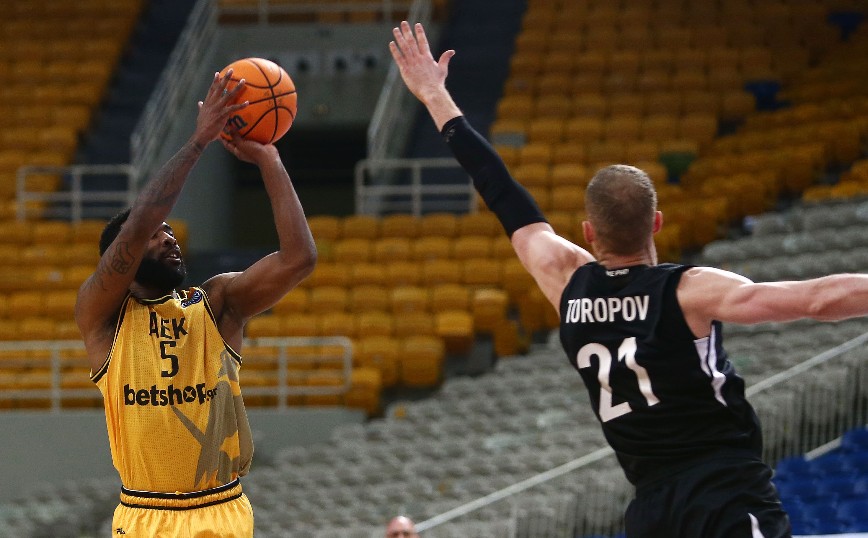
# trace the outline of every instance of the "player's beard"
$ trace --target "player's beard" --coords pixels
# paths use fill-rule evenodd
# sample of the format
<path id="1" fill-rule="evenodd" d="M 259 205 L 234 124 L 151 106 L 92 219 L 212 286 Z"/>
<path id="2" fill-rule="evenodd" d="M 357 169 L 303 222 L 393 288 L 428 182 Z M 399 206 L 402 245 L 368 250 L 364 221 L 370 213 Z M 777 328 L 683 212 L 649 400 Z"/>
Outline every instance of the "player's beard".
<path id="1" fill-rule="evenodd" d="M 177 287 L 183 282 L 187 275 L 186 267 L 182 259 L 181 264 L 176 267 L 169 266 L 156 259 L 148 257 L 144 257 L 136 273 L 135 281 L 144 286 L 158 289 L 168 293 Z"/>

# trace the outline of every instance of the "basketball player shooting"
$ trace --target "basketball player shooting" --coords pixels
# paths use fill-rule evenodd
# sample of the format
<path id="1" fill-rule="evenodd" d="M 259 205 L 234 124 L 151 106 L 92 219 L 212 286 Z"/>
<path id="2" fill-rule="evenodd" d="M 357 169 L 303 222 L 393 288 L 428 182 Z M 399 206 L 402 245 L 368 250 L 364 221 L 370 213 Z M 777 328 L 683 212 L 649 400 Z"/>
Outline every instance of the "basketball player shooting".
<path id="1" fill-rule="evenodd" d="M 722 347 L 721 322 L 750 324 L 810 318 L 829 321 L 868 315 L 868 275 L 843 274 L 802 281 L 755 283 L 739 275 L 714 268 L 658 263 L 653 235 L 663 226 L 663 216 L 656 208 L 656 192 L 646 172 L 631 166 L 618 165 L 601 168 L 588 184 L 585 201 L 588 218 L 582 231 L 594 254 L 557 235 L 527 191 L 513 179 L 492 146 L 470 126 L 444 85 L 453 51 L 446 51 L 435 61 L 422 26 L 405 23 L 394 29 L 390 50 L 408 89 L 424 104 L 445 141 L 488 206 L 499 219 L 521 261 L 560 316 L 560 339 L 571 363 L 584 380 L 595 412 L 627 478 L 637 487 L 624 521 L 628 538 L 789 538 L 790 525 L 771 480 L 772 471 L 761 459 L 762 438 L 758 419 L 745 397 L 744 385 Z"/>
<path id="2" fill-rule="evenodd" d="M 270 200 L 280 247 L 242 272 L 218 274 L 199 286 L 178 290 L 186 276 L 184 260 L 173 231 L 165 221 L 180 194 L 190 172 L 207 146 L 219 138 L 228 118 L 248 104 L 230 104 L 244 82 L 226 92 L 230 72 L 223 76 L 216 74 L 204 100 L 200 102 L 196 126 L 192 136 L 143 188 L 131 207 L 113 218 L 102 232 L 98 267 L 79 289 L 75 312 L 91 369 L 91 378 L 103 395 L 112 458 L 122 483 L 120 501 L 113 518 L 113 534 L 135 537 L 205 535 L 227 537 L 253 537 L 253 513 L 239 481 L 251 465 L 253 443 L 239 384 L 243 330 L 248 319 L 272 306 L 313 270 L 317 254 L 301 205 L 275 146 L 232 136 L 223 146 L 239 159 L 258 165 Z"/>

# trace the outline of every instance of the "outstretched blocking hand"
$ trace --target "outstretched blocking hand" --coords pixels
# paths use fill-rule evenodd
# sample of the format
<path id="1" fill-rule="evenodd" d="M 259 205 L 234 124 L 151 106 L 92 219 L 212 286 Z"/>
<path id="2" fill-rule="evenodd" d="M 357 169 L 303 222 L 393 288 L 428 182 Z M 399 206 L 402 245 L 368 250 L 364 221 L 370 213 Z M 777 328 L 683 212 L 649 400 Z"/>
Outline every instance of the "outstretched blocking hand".
<path id="1" fill-rule="evenodd" d="M 445 82 L 448 72 L 448 64 L 455 52 L 454 50 L 445 51 L 438 61 L 434 60 L 422 23 L 415 23 L 415 36 L 408 21 L 403 21 L 400 26 L 393 29 L 394 40 L 389 43 L 391 53 L 409 90 L 424 103 L 427 97 L 445 88 Z"/>
<path id="2" fill-rule="evenodd" d="M 456 52 L 450 49 L 442 53 L 436 62 L 433 57 L 422 23 L 416 23 L 413 30 L 407 21 L 402 21 L 399 27 L 393 29 L 394 40 L 389 43 L 390 52 L 408 89 L 427 107 L 439 131 L 446 121 L 461 114 L 445 87 L 449 62 Z"/>
<path id="3" fill-rule="evenodd" d="M 231 105 L 236 95 L 244 88 L 245 80 L 241 79 L 231 91 L 226 89 L 233 72 L 230 68 L 222 78 L 219 73 L 216 73 L 204 101 L 198 101 L 199 111 L 196 128 L 194 135 L 194 140 L 203 147 L 218 138 L 222 132 L 228 120 L 235 112 L 248 106 L 248 101 Z"/>

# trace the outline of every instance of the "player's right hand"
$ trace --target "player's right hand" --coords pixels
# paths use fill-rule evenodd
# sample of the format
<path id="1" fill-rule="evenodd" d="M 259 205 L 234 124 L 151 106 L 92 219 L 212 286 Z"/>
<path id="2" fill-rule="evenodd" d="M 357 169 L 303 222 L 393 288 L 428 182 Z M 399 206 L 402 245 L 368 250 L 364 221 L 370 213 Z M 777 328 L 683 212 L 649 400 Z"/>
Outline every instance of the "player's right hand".
<path id="1" fill-rule="evenodd" d="M 232 104 L 236 95 L 244 86 L 246 80 L 242 79 L 230 90 L 226 90 L 233 70 L 228 70 L 223 78 L 217 72 L 204 100 L 198 102 L 199 111 L 194 139 L 203 147 L 212 141 L 220 137 L 228 119 L 237 111 L 249 105 L 248 101 Z"/>

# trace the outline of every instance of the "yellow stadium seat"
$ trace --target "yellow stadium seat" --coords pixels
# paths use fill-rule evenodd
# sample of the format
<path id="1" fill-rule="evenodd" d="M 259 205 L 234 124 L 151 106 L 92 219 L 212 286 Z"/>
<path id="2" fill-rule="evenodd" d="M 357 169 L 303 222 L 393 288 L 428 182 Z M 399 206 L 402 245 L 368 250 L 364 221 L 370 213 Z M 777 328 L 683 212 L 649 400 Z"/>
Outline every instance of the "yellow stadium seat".
<path id="1" fill-rule="evenodd" d="M 451 237 L 428 236 L 415 240 L 412 244 L 413 251 L 412 258 L 418 261 L 424 261 L 436 259 L 446 259 L 452 257 L 452 249 L 453 245 Z"/>
<path id="2" fill-rule="evenodd" d="M 422 269 L 422 281 L 425 285 L 432 286 L 439 284 L 450 283 L 459 283 L 462 278 L 462 269 L 459 263 L 454 260 L 440 259 L 431 259 L 423 262 Z"/>
<path id="3" fill-rule="evenodd" d="M 336 286 L 318 286 L 310 289 L 310 297 L 308 307 L 308 311 L 312 313 L 320 313 L 341 312 L 347 310 L 349 302 L 347 288 Z"/>
<path id="4" fill-rule="evenodd" d="M 643 140 L 656 141 L 672 139 L 678 137 L 679 127 L 679 116 L 665 113 L 660 113 L 648 116 L 643 120 L 642 127 L 641 136 Z"/>
<path id="5" fill-rule="evenodd" d="M 491 287 L 500 285 L 501 281 L 501 261 L 489 258 L 471 258 L 461 261 L 459 265 L 461 272 L 461 283 L 471 287 Z"/>
<path id="6" fill-rule="evenodd" d="M 394 330 L 394 317 L 385 311 L 369 311 L 359 313 L 356 318 L 357 335 L 361 338 L 375 336 L 379 336 L 392 337 Z"/>
<path id="7" fill-rule="evenodd" d="M 309 337 L 318 336 L 319 326 L 319 319 L 317 315 L 310 313 L 303 313 L 292 312 L 279 315 L 282 336 L 301 337 Z"/>
<path id="8" fill-rule="evenodd" d="M 703 91 L 709 88 L 709 82 L 706 74 L 702 71 L 680 70 L 674 73 L 670 80 L 671 88 L 679 90 L 683 92 L 690 91 Z"/>
<path id="9" fill-rule="evenodd" d="M 625 143 L 620 140 L 599 140 L 601 141 L 590 142 L 587 147 L 587 152 L 588 162 L 597 166 L 622 163 L 625 159 Z"/>
<path id="10" fill-rule="evenodd" d="M 341 232 L 341 223 L 338 217 L 327 215 L 316 215 L 307 218 L 309 227 L 315 240 L 323 240 L 334 241 L 340 238 Z"/>
<path id="11" fill-rule="evenodd" d="M 332 312 L 318 316 L 318 328 L 317 333 L 322 336 L 343 336 L 349 338 L 353 338 L 357 335 L 356 318 L 353 314 L 346 312 Z"/>
<path id="12" fill-rule="evenodd" d="M 261 314 L 251 319 L 247 324 L 245 328 L 246 336 L 251 338 L 284 336 L 284 329 L 281 317 L 275 315 Z"/>
<path id="13" fill-rule="evenodd" d="M 331 285 L 336 286 L 348 286 L 351 280 L 350 264 L 339 263 L 335 262 L 321 262 L 316 265 L 314 270 L 310 276 L 302 282 L 302 285 L 308 288 Z"/>
<path id="14" fill-rule="evenodd" d="M 589 142 L 602 140 L 604 131 L 604 122 L 600 117 L 580 116 L 568 119 L 565 126 L 565 135 L 567 140 L 572 143 L 577 142 Z"/>
<path id="15" fill-rule="evenodd" d="M 579 117 L 588 117 L 600 119 L 604 117 L 608 111 L 608 103 L 605 97 L 600 92 L 602 88 L 598 88 L 593 90 L 578 91 L 573 98 L 573 110 L 575 115 Z M 574 84 L 573 90 L 576 89 Z"/>
<path id="16" fill-rule="evenodd" d="M 577 141 L 569 141 L 553 145 L 552 160 L 552 165 L 555 166 L 561 164 L 585 164 L 586 161 L 585 146 Z M 552 175 L 552 181 L 553 183 L 557 180 Z"/>
<path id="17" fill-rule="evenodd" d="M 518 148 L 517 161 L 520 166 L 537 165 L 548 165 L 551 160 L 552 148 L 551 144 L 545 143 L 530 143 Z"/>
<path id="18" fill-rule="evenodd" d="M 388 387 L 396 385 L 399 379 L 398 366 L 399 356 L 401 352 L 399 340 L 390 336 L 374 335 L 372 336 L 359 336 L 354 344 L 353 353 L 354 366 L 369 368 L 375 368 L 381 373 L 383 386 Z"/>
<path id="19" fill-rule="evenodd" d="M 356 313 L 373 310 L 382 311 L 390 310 L 390 292 L 386 287 L 378 285 L 364 284 L 350 288 L 348 295 L 348 310 L 352 313 Z"/>
<path id="20" fill-rule="evenodd" d="M 393 286 L 410 285 L 417 285 L 421 283 L 422 277 L 421 264 L 417 261 L 399 261 L 388 264 L 385 268 L 385 274 L 386 282 Z"/>
<path id="21" fill-rule="evenodd" d="M 643 94 L 631 92 L 619 92 L 612 94 L 609 98 L 609 108 L 608 113 L 613 118 L 632 117 L 637 118 L 641 116 L 645 113 L 645 99 Z"/>
<path id="22" fill-rule="evenodd" d="M 380 238 L 390 238 L 394 237 L 403 238 L 416 238 L 418 231 L 419 219 L 413 215 L 407 214 L 395 214 L 391 215 L 387 215 L 381 218 L 380 227 Z"/>
<path id="23" fill-rule="evenodd" d="M 457 216 L 452 213 L 437 213 L 425 214 L 421 219 L 419 229 L 419 233 L 420 237 L 436 236 L 441 237 L 454 237 L 457 227 Z"/>
<path id="24" fill-rule="evenodd" d="M 490 257 L 492 246 L 492 237 L 487 235 L 482 236 L 478 235 L 466 235 L 457 237 L 453 240 L 453 259 L 462 260 L 479 257 Z"/>
<path id="25" fill-rule="evenodd" d="M 379 231 L 380 221 L 378 218 L 368 215 L 350 215 L 340 219 L 341 234 L 341 238 L 346 239 L 355 239 L 372 240 L 379 237 Z"/>
<path id="26" fill-rule="evenodd" d="M 580 185 L 559 185 L 553 188 L 551 209 L 555 211 L 576 211 L 580 208 L 584 207 L 585 187 Z"/>
<path id="27" fill-rule="evenodd" d="M 611 117 L 604 122 L 603 139 L 616 140 L 624 142 L 639 139 L 641 127 L 642 123 L 639 116 L 629 115 L 620 115 Z"/>
<path id="28" fill-rule="evenodd" d="M 505 321 L 508 315 L 509 297 L 508 293 L 504 289 L 488 288 L 476 290 L 473 295 L 472 302 L 472 308 L 473 324 L 475 331 L 493 333 L 496 327 Z"/>
<path id="29" fill-rule="evenodd" d="M 531 95 L 523 94 L 506 95 L 498 102 L 496 110 L 498 118 L 504 118 L 529 120 L 533 115 L 536 105 L 536 101 Z"/>
<path id="30" fill-rule="evenodd" d="M 434 333 L 442 339 L 447 353 L 460 355 L 468 353 L 473 345 L 475 337 L 474 319 L 473 315 L 469 312 L 461 310 L 449 310 L 436 313 L 434 321 Z"/>
<path id="31" fill-rule="evenodd" d="M 11 311 L 15 312 L 16 317 L 22 316 L 24 317 L 41 316 L 44 310 L 45 296 L 43 292 L 39 291 L 27 290 L 29 291 L 20 291 L 12 292 L 8 297 L 8 306 Z"/>
<path id="32" fill-rule="evenodd" d="M 57 326 L 57 321 L 50 318 L 38 316 L 28 316 L 20 320 L 18 327 L 18 338 L 25 340 L 50 340 L 57 339 L 58 335 Z"/>
<path id="33" fill-rule="evenodd" d="M 716 136 L 718 127 L 718 122 L 716 117 L 709 113 L 698 113 L 681 116 L 678 127 L 678 137 L 684 139 L 695 140 L 699 143 L 700 148 L 707 147 Z"/>
<path id="34" fill-rule="evenodd" d="M 466 286 L 454 283 L 438 284 L 430 288 L 430 308 L 432 312 L 440 312 L 448 310 L 470 310 L 470 290 Z"/>
<path id="35" fill-rule="evenodd" d="M 281 298 L 272 308 L 273 312 L 277 314 L 284 314 L 293 312 L 298 313 L 307 312 L 310 301 L 310 292 L 307 288 L 296 287 Z"/>
<path id="36" fill-rule="evenodd" d="M 458 236 L 474 235 L 495 237 L 500 236 L 503 232 L 502 226 L 494 214 L 486 211 L 487 212 L 468 213 L 459 216 L 458 223 Z"/>
<path id="37" fill-rule="evenodd" d="M 553 143 L 561 141 L 564 135 L 565 121 L 561 118 L 542 118 L 531 120 L 528 129 L 528 137 L 530 142 L 543 141 Z"/>
<path id="38" fill-rule="evenodd" d="M 625 49 L 613 51 L 610 56 L 608 66 L 610 72 L 623 73 L 630 73 L 634 74 L 639 72 L 641 67 L 641 58 L 638 49 L 632 48 L 623 48 Z M 624 37 L 624 33 L 622 30 L 622 41 Z"/>
<path id="39" fill-rule="evenodd" d="M 696 90 L 692 91 L 687 91 L 683 93 L 682 110 L 682 114 L 705 113 L 709 113 L 715 116 L 719 113 L 720 100 L 717 94 L 711 90 Z"/>
<path id="40" fill-rule="evenodd" d="M 75 290 L 54 290 L 45 293 L 42 314 L 50 318 L 57 320 L 73 320 L 74 306 L 76 301 L 77 293 Z"/>
<path id="41" fill-rule="evenodd" d="M 389 293 L 389 310 L 398 317 L 405 312 L 424 311 L 428 310 L 430 299 L 428 289 L 418 286 L 401 285 L 391 289 Z"/>
<path id="42" fill-rule="evenodd" d="M 442 379 L 443 373 L 443 365 L 445 357 L 445 346 L 442 340 L 434 336 L 412 336 L 401 340 L 400 371 L 400 381 L 402 385 L 410 387 L 429 387 L 437 385 Z"/>
<path id="43" fill-rule="evenodd" d="M 411 239 L 408 237 L 386 237 L 374 241 L 373 246 L 373 254 L 372 261 L 383 263 L 397 261 L 405 261 L 410 259 L 412 250 L 411 247 Z"/>
<path id="44" fill-rule="evenodd" d="M 518 258 L 503 261 L 502 268 L 503 284 L 502 288 L 508 295 L 512 304 L 530 289 L 536 286 L 534 279 L 522 264 Z M 556 227 L 555 232 L 562 233 Z"/>
<path id="45" fill-rule="evenodd" d="M 366 262 L 372 259 L 372 240 L 365 238 L 346 238 L 335 241 L 333 248 L 333 256 L 335 261 L 339 263 L 353 263 Z"/>
<path id="46" fill-rule="evenodd" d="M 724 92 L 721 97 L 720 119 L 726 121 L 739 120 L 751 113 L 756 109 L 756 101 L 754 96 L 750 93 L 741 89 L 737 89 Z"/>
<path id="47" fill-rule="evenodd" d="M 403 338 L 416 335 L 435 335 L 435 319 L 432 313 L 425 311 L 412 311 L 410 312 L 404 312 L 399 315 L 395 315 L 393 321 L 394 332 L 393 335 L 398 338 Z"/>
<path id="48" fill-rule="evenodd" d="M 626 162 L 630 164 L 640 161 L 652 161 L 657 160 L 659 154 L 659 140 L 637 140 L 626 142 L 625 152 Z"/>
<path id="49" fill-rule="evenodd" d="M 549 84 L 561 86 L 558 88 L 548 89 L 546 84 L 541 80 L 538 86 L 540 97 L 536 100 L 534 113 L 540 117 L 565 117 L 571 115 L 573 111 L 573 101 L 566 93 L 571 84 L 571 77 L 564 77 L 562 80 L 552 77 Z"/>
<path id="50" fill-rule="evenodd" d="M 351 374 L 351 385 L 349 389 L 343 396 L 344 405 L 351 408 L 358 408 L 364 410 L 370 416 L 379 412 L 381 408 L 380 394 L 384 384 L 380 370 L 375 368 L 354 368 Z"/>
<path id="51" fill-rule="evenodd" d="M 353 285 L 361 285 L 365 284 L 378 285 L 383 285 L 387 284 L 386 279 L 386 273 L 384 264 L 380 263 L 355 263 L 350 266 L 350 283 Z"/>
<path id="52" fill-rule="evenodd" d="M 549 186 L 549 165 L 540 163 L 532 164 L 520 164 L 513 172 L 514 178 L 525 187 L 542 186 Z"/>

